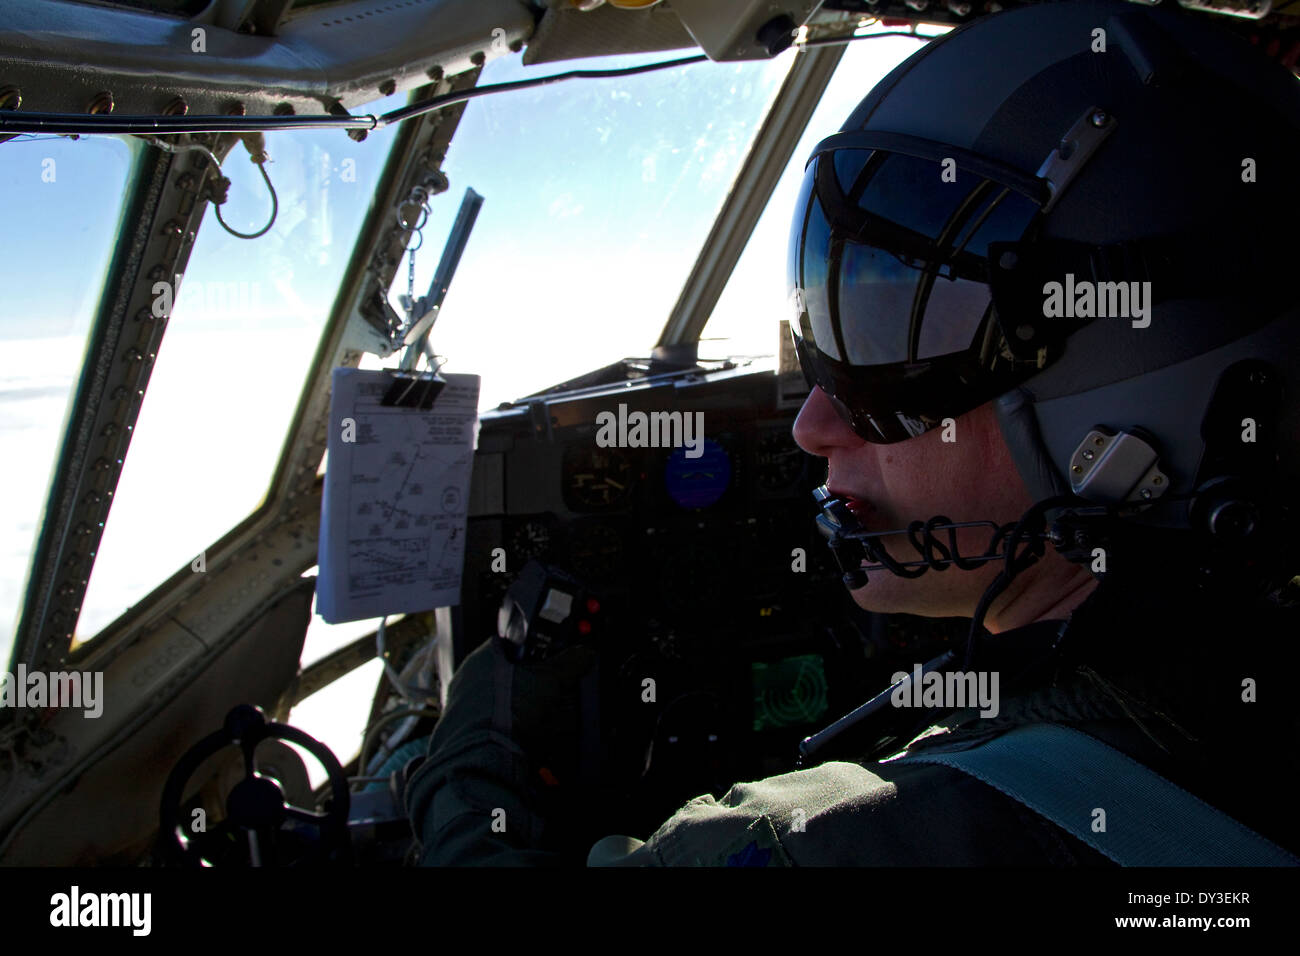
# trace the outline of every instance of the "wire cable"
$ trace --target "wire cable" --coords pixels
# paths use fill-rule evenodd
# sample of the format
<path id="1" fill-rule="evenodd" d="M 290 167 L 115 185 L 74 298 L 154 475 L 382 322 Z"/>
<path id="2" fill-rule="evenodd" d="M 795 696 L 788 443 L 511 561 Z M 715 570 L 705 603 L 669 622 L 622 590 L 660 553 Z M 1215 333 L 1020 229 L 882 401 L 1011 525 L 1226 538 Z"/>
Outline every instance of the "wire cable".
<path id="1" fill-rule="evenodd" d="M 1053 496 L 1038 502 L 1026 511 L 1006 536 L 1004 567 L 980 598 L 970 624 L 962 669 L 969 672 L 972 668 L 979 641 L 985 633 L 983 622 L 994 600 L 1003 593 L 1017 575 L 1039 559 L 1045 553 L 1047 536 L 1043 535 L 1046 511 L 1079 502 L 1075 495 Z M 1026 543 L 1026 550 L 1021 554 L 1019 547 L 1022 541 Z"/>
<path id="2" fill-rule="evenodd" d="M 192 151 L 198 152 L 207 158 L 218 178 L 218 188 L 212 199 L 217 219 L 222 228 L 234 237 L 242 239 L 254 239 L 266 234 L 272 227 L 278 218 L 278 197 L 265 168 L 268 159 L 263 151 L 255 153 L 246 141 L 245 145 L 250 151 L 250 156 L 258 168 L 268 189 L 273 204 L 270 219 L 262 229 L 252 233 L 242 233 L 229 226 L 222 217 L 221 206 L 226 202 L 226 191 L 231 183 L 222 174 L 221 162 L 208 146 L 197 143 L 173 144 L 155 137 L 143 136 L 143 140 L 160 149 L 176 154 Z"/>
<path id="3" fill-rule="evenodd" d="M 691 56 L 632 67 L 604 70 L 575 70 L 564 73 L 501 83 L 448 93 L 394 110 L 379 117 L 380 127 L 412 118 L 437 109 L 467 101 L 480 96 L 535 87 L 578 78 L 588 79 L 627 76 L 692 64 L 708 60 L 705 54 Z"/>
<path id="4" fill-rule="evenodd" d="M 176 154 L 192 151 L 199 152 L 208 158 L 215 170 L 220 171 L 221 163 L 213 152 L 207 146 L 197 143 L 190 143 L 180 144 L 170 143 L 156 137 L 142 136 L 141 139 L 162 150 Z"/>
<path id="5" fill-rule="evenodd" d="M 861 35 L 857 35 L 846 37 L 833 37 L 805 40 L 794 44 L 795 48 L 841 45 L 847 45 L 859 40 L 893 37 L 905 37 L 930 41 L 939 37 L 944 34 L 922 34 L 910 31 L 890 31 Z"/>
<path id="6" fill-rule="evenodd" d="M 366 731 L 358 756 L 358 772 L 363 775 L 367 773 L 367 759 L 370 748 L 380 730 L 394 720 L 406 717 L 426 717 L 436 720 L 440 717 L 440 712 L 427 708 L 415 707 L 397 709 L 382 715 L 374 721 Z"/>
<path id="7" fill-rule="evenodd" d="M 278 197 L 267 173 L 264 162 L 256 164 L 269 191 L 272 204 L 272 209 L 269 221 L 262 229 L 252 233 L 242 233 L 229 226 L 222 217 L 221 209 L 222 203 L 214 203 L 216 218 L 223 229 L 236 238 L 245 239 L 256 239 L 267 233 L 273 226 L 278 216 Z"/>

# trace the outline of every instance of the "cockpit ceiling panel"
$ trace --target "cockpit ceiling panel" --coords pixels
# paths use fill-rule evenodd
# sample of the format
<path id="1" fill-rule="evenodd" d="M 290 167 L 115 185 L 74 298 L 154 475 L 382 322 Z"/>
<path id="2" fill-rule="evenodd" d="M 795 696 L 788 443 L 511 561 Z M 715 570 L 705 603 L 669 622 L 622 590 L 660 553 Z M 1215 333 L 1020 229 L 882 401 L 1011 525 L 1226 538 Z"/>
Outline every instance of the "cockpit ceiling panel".
<path id="1" fill-rule="evenodd" d="M 534 29 L 533 13 L 523 0 L 425 0 L 413 4 L 384 0 L 358 0 L 295 12 L 274 37 L 243 34 L 197 20 L 60 0 L 5 0 L 5 16 L 0 22 L 0 72 L 5 84 L 20 87 L 24 111 L 83 113 L 100 92 L 111 92 L 116 114 L 154 115 L 173 109 L 179 97 L 190 115 L 223 115 L 240 103 L 249 114 L 267 114 L 286 103 L 300 113 L 319 114 L 338 104 L 349 109 L 429 82 L 431 70 L 451 76 L 471 69 L 479 62 L 509 53 L 509 46 L 527 41 Z"/>

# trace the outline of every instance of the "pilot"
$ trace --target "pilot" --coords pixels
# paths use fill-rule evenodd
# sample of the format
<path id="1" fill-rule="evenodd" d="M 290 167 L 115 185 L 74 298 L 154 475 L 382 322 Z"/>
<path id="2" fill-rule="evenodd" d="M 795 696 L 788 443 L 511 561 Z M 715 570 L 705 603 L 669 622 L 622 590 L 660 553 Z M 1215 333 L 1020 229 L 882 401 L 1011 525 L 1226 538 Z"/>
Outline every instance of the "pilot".
<path id="1" fill-rule="evenodd" d="M 793 429 L 799 446 L 828 460 L 823 523 L 856 603 L 871 611 L 972 619 L 969 640 L 937 662 L 916 662 L 854 727 L 811 739 L 805 768 L 691 800 L 653 833 L 604 838 L 588 849 L 561 845 L 573 819 L 597 810 L 553 768 L 573 766 L 577 685 L 597 651 L 579 645 L 541 664 L 511 664 L 495 638 L 469 656 L 453 679 L 443 717 L 406 795 L 425 863 L 648 865 L 1295 865 L 1300 836 L 1283 749 L 1292 738 L 1298 557 L 1293 490 L 1300 467 L 1300 320 L 1280 225 L 1299 205 L 1300 93 L 1294 76 L 1215 24 L 1178 10 L 1092 2 L 1038 5 L 985 17 L 930 43 L 889 74 L 807 161 L 788 258 L 795 345 L 812 388 Z M 955 699 L 978 683 L 997 700 Z"/>

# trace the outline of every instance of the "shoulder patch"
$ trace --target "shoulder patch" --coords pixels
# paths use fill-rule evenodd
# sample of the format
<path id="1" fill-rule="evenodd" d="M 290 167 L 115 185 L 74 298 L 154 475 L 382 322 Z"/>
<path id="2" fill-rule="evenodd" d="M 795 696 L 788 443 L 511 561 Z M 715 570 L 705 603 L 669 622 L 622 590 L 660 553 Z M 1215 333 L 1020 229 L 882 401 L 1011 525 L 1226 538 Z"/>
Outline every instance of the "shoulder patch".
<path id="1" fill-rule="evenodd" d="M 764 814 L 753 821 L 740 836 L 720 852 L 711 865 L 734 867 L 794 866 L 780 842 L 769 818 Z"/>

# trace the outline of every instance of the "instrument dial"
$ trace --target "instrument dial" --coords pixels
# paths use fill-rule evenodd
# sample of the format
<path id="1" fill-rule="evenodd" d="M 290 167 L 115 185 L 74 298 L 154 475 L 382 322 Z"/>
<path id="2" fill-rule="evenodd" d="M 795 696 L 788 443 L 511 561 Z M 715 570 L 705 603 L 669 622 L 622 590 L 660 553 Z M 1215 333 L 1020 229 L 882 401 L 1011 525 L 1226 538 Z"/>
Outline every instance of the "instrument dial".
<path id="1" fill-rule="evenodd" d="M 576 511 L 603 511 L 616 509 L 628 499 L 633 477 L 632 463 L 624 454 L 616 449 L 579 444 L 571 446 L 565 452 L 563 490 L 567 506 Z"/>
<path id="2" fill-rule="evenodd" d="M 774 492 L 787 490 L 798 481 L 803 472 L 806 455 L 794 442 L 788 431 L 778 431 L 772 430 L 761 436 L 757 444 L 757 462 L 756 475 L 758 483 L 763 489 Z"/>

